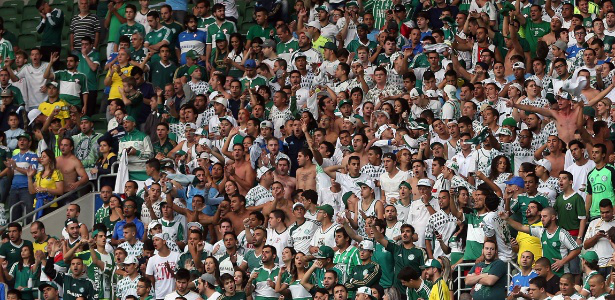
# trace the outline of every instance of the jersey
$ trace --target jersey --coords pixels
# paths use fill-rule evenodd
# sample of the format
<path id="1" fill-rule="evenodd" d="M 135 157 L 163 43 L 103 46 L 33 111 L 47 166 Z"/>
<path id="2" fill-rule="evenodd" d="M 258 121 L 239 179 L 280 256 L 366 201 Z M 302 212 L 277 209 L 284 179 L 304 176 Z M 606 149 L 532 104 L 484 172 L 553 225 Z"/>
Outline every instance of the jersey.
<path id="1" fill-rule="evenodd" d="M 342 278 L 338 279 L 342 282 L 347 282 L 347 281 L 352 273 L 354 268 L 361 263 L 359 256 L 359 249 L 353 246 L 349 246 L 344 252 L 336 251 L 333 261 L 336 268 L 342 271 Z"/>
<path id="2" fill-rule="evenodd" d="M 540 237 L 543 250 L 543 256 L 549 259 L 551 263 L 555 263 L 555 259 L 560 260 L 567 256 L 569 252 L 580 248 L 572 236 L 565 230 L 558 226 L 554 233 L 550 233 L 543 227 L 538 227 L 530 226 L 530 234 L 533 236 Z M 561 268 L 555 273 L 559 278 L 565 273 L 569 273 L 568 263 L 562 268 Z"/>
<path id="3" fill-rule="evenodd" d="M 592 201 L 590 209 L 590 217 L 592 218 L 600 216 L 599 203 L 602 199 L 609 199 L 613 203 L 615 203 L 615 168 L 610 165 L 606 165 L 598 170 L 598 166 L 588 174 L 587 186 L 586 193 L 592 196 Z"/>
<path id="4" fill-rule="evenodd" d="M 500 260 L 497 259 L 487 265 L 486 262 L 481 262 L 475 265 L 470 271 L 470 273 L 495 275 L 499 278 L 494 285 L 488 286 L 477 283 L 473 288 L 474 291 L 473 296 L 473 300 L 482 300 L 505 299 L 507 294 L 506 289 L 507 275 L 506 277 L 507 268 L 507 264 Z"/>

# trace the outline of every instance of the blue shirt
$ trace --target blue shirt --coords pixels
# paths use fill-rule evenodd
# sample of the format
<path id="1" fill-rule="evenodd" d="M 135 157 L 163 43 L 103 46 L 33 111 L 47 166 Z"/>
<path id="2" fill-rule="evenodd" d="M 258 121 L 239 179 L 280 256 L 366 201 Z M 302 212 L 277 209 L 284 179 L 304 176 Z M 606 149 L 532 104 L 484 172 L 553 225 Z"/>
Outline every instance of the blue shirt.
<path id="1" fill-rule="evenodd" d="M 576 56 L 579 51 L 583 51 L 585 48 L 579 46 L 575 44 L 575 45 L 568 47 L 566 51 L 568 53 L 567 58 L 568 59 L 576 57 Z"/>
<path id="2" fill-rule="evenodd" d="M 12 157 L 15 161 L 17 167 L 25 169 L 29 168 L 32 164 L 36 169 L 38 166 L 38 157 L 34 152 L 29 151 L 23 154 L 20 154 L 20 150 L 16 149 L 12 154 Z M 26 174 L 22 174 L 18 172 L 15 172 L 13 178 L 12 182 L 11 189 L 19 189 L 28 188 L 28 178 Z"/>
<path id="3" fill-rule="evenodd" d="M 126 220 L 121 220 L 116 223 L 116 224 L 113 231 L 112 238 L 118 240 L 124 239 L 124 235 L 123 230 L 124 226 L 127 224 Z M 135 218 L 132 222 L 136 225 L 137 231 L 136 238 L 141 241 L 145 232 L 144 224 L 138 219 Z"/>
<path id="4" fill-rule="evenodd" d="M 207 32 L 198 30 L 195 32 L 191 32 L 187 31 L 181 32 L 178 36 L 178 47 L 180 48 L 181 52 L 180 64 L 182 65 L 186 64 L 186 53 L 190 50 L 195 50 L 198 54 L 203 54 L 205 50 L 207 38 Z"/>
<path id="5" fill-rule="evenodd" d="M 204 202 L 206 205 L 202 212 L 207 215 L 212 216 L 215 214 L 216 210 L 215 206 L 219 205 L 222 200 L 224 200 L 224 197 L 220 197 L 214 198 L 218 195 L 218 191 L 216 189 L 210 188 L 209 191 L 199 189 L 193 186 L 192 186 L 177 191 L 178 197 L 186 199 L 186 205 L 188 209 L 192 210 L 192 200 L 195 195 L 200 195 L 206 198 Z"/>
<path id="6" fill-rule="evenodd" d="M 170 5 L 173 11 L 179 10 L 180 11 L 187 11 L 187 0 L 165 0 L 166 4 Z"/>
<path id="7" fill-rule="evenodd" d="M 529 287 L 529 281 L 534 278 L 538 276 L 539 275 L 532 270 L 527 276 L 524 276 L 520 273 L 519 273 L 515 275 L 511 278 L 511 283 L 509 286 L 509 293 L 511 293 L 515 285 L 516 286 L 525 287 Z"/>

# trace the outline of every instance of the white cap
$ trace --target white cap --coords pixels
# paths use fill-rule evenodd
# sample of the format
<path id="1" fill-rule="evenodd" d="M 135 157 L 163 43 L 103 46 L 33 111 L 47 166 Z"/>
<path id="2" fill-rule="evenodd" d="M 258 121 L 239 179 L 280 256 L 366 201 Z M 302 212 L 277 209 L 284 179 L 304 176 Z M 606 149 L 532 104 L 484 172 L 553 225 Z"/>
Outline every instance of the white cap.
<path id="1" fill-rule="evenodd" d="M 270 171 L 274 170 L 274 168 L 267 167 L 265 166 L 261 166 L 257 171 L 257 180 L 260 180 L 262 176 L 266 174 L 269 170 Z"/>
<path id="2" fill-rule="evenodd" d="M 380 126 L 375 133 L 375 137 L 378 139 L 380 139 L 382 134 L 383 133 L 388 129 L 392 127 L 388 124 L 384 124 Z"/>
<path id="3" fill-rule="evenodd" d="M 210 154 L 206 152 L 202 152 L 199 156 L 199 158 L 204 159 L 210 159 Z"/>
<path id="4" fill-rule="evenodd" d="M 138 262 L 137 258 L 134 256 L 130 255 L 128 256 L 124 259 L 123 264 L 137 264 Z"/>
<path id="5" fill-rule="evenodd" d="M 269 128 L 273 128 L 273 123 L 271 121 L 265 120 L 260 123 L 260 127 L 262 128 L 265 127 Z"/>
<path id="6" fill-rule="evenodd" d="M 372 241 L 364 239 L 359 245 L 359 248 L 362 250 L 367 250 L 374 251 L 374 245 Z"/>
<path id="7" fill-rule="evenodd" d="M 429 98 L 437 98 L 438 96 L 437 92 L 434 90 L 428 90 L 424 92 L 425 96 Z"/>
<path id="8" fill-rule="evenodd" d="M 417 186 L 426 186 L 431 187 L 431 183 L 429 179 L 419 179 L 418 184 L 417 182 Z"/>
<path id="9" fill-rule="evenodd" d="M 420 94 L 418 90 L 419 89 L 413 88 L 410 92 L 409 94 L 410 98 L 416 98 L 420 96 Z"/>
<path id="10" fill-rule="evenodd" d="M 28 112 L 28 118 L 30 121 L 28 125 L 31 125 L 38 116 L 42 114 L 42 112 L 38 109 L 35 108 Z"/>
<path id="11" fill-rule="evenodd" d="M 374 187 L 374 182 L 371 180 L 367 180 L 362 182 L 357 182 L 357 184 L 359 187 L 366 186 L 372 189 L 373 191 Z"/>
<path id="12" fill-rule="evenodd" d="M 352 115 L 348 117 L 347 117 L 342 120 L 347 121 L 351 123 L 355 126 L 358 124 L 358 120 L 353 116 Z"/>
<path id="13" fill-rule="evenodd" d="M 148 225 L 147 227 L 149 231 L 150 230 L 152 229 L 157 225 L 163 225 L 156 220 L 152 220 Z"/>
<path id="14" fill-rule="evenodd" d="M 544 158 L 543 159 L 536 161 L 535 160 L 535 165 L 544 167 L 547 171 L 551 172 L 552 168 L 551 162 Z"/>
<path id="15" fill-rule="evenodd" d="M 319 21 L 317 20 L 315 20 L 308 23 L 304 23 L 306 24 L 303 26 L 310 27 L 314 27 L 319 30 L 321 30 L 321 26 Z"/>
<path id="16" fill-rule="evenodd" d="M 218 103 L 224 105 L 225 108 L 228 108 L 228 100 L 221 96 L 216 97 L 213 101 L 214 103 Z"/>
<path id="17" fill-rule="evenodd" d="M 186 123 L 184 129 L 184 130 L 189 129 L 195 129 L 196 131 L 197 127 L 195 123 Z"/>
<path id="18" fill-rule="evenodd" d="M 517 62 L 513 64 L 512 68 L 513 70 L 516 69 L 523 69 L 525 70 L 526 68 L 523 62 Z"/>
<path id="19" fill-rule="evenodd" d="M 370 287 L 363 286 L 358 288 L 356 294 L 365 294 L 371 297 L 370 298 L 374 297 L 373 296 L 372 292 Z"/>
<path id="20" fill-rule="evenodd" d="M 294 211 L 297 207 L 301 207 L 305 208 L 304 204 L 300 202 L 297 202 L 293 204 L 293 209 Z"/>
<path id="21" fill-rule="evenodd" d="M 513 83 L 508 87 L 513 87 L 517 88 L 521 93 L 523 91 L 523 87 L 519 84 L 517 83 Z"/>
<path id="22" fill-rule="evenodd" d="M 443 90 L 446 95 L 447 95 L 449 99 L 457 99 L 456 95 L 457 89 L 455 86 L 451 85 L 446 85 Z"/>
<path id="23" fill-rule="evenodd" d="M 154 235 L 152 239 L 158 238 L 164 240 L 165 240 L 165 239 L 162 233 L 158 233 Z"/>
<path id="24" fill-rule="evenodd" d="M 386 111 L 382 110 L 377 110 L 373 112 L 373 115 L 376 116 L 380 114 L 382 114 L 388 118 L 390 119 L 390 115 Z"/>

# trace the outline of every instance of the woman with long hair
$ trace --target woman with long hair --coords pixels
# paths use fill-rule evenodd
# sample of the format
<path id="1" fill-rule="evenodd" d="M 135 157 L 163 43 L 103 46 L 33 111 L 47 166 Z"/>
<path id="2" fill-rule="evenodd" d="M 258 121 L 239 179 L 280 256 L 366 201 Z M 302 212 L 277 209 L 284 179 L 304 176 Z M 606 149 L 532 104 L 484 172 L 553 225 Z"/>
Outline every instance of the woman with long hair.
<path id="1" fill-rule="evenodd" d="M 393 286 L 384 290 L 383 300 L 402 300 L 401 298 L 401 294 L 399 291 L 396 287 Z"/>
<path id="2" fill-rule="evenodd" d="M 220 273 L 219 262 L 215 257 L 211 256 L 210 256 L 205 259 L 204 265 L 204 269 L 205 273 L 210 274 L 214 276 L 216 280 L 216 284 L 215 285 L 216 287 L 220 287 Z"/>
<path id="3" fill-rule="evenodd" d="M 293 262 L 290 263 L 290 270 L 287 270 L 287 265 L 283 266 L 280 272 L 286 271 L 282 276 L 278 276 L 275 285 L 275 291 L 278 292 L 288 289 L 292 296 L 293 300 L 308 300 L 312 299 L 312 295 L 300 284 L 301 279 L 304 277 L 307 270 L 307 266 L 302 259 L 305 255 L 299 251 L 294 257 Z M 286 247 L 285 250 L 291 247 Z"/>
<path id="4" fill-rule="evenodd" d="M 52 201 L 56 198 L 64 194 L 63 179 L 63 175 L 56 167 L 56 161 L 54 153 L 51 149 L 46 149 L 40 155 L 39 162 L 43 169 L 39 172 L 32 166 L 27 170 L 28 182 L 28 187 L 30 194 L 36 195 L 35 208 L 38 208 Z M 58 203 L 53 203 L 51 206 L 37 213 L 37 218 L 58 208 Z"/>
<path id="5" fill-rule="evenodd" d="M 117 161 L 117 156 L 114 152 L 111 145 L 110 141 L 102 138 L 99 142 L 99 157 L 95 163 L 95 167 L 90 170 L 90 174 L 95 174 L 98 176 L 103 175 L 107 175 L 112 173 L 112 168 L 113 164 Z M 111 177 L 107 178 L 101 178 L 101 186 L 107 185 L 111 186 L 115 186 L 115 177 Z"/>
<path id="6" fill-rule="evenodd" d="M 35 261 L 34 252 L 31 244 L 20 248 L 21 260 L 16 262 L 11 266 L 8 266 L 8 262 L 5 260 L 2 266 L 5 278 L 7 282 L 14 281 L 14 285 L 12 288 L 17 289 L 21 291 L 23 300 L 30 300 L 35 299 L 38 294 L 37 285 L 38 287 L 39 268 L 33 268 Z"/>
<path id="7" fill-rule="evenodd" d="M 210 56 L 210 60 L 209 62 L 214 70 L 212 71 L 217 71 L 221 73 L 226 76 L 230 68 L 230 66 L 226 63 L 226 59 L 229 55 L 229 51 L 228 42 L 226 38 L 223 34 L 217 34 L 212 37 L 214 46 L 211 52 Z"/>
<path id="8" fill-rule="evenodd" d="M 238 33 L 234 33 L 230 35 L 230 42 L 229 53 L 226 59 L 227 66 L 230 66 L 228 73 L 228 75 L 236 79 L 242 77 L 245 69 L 242 63 L 244 58 L 244 41 L 242 35 Z"/>
<path id="9" fill-rule="evenodd" d="M 511 164 L 510 160 L 507 156 L 503 155 L 497 155 L 492 161 L 490 168 L 490 172 L 489 176 L 485 176 L 485 174 L 479 171 L 476 174 L 479 180 L 484 181 L 489 187 L 493 189 L 496 194 L 501 197 L 504 191 L 506 186 L 505 182 L 510 179 L 513 175 L 511 172 Z"/>
<path id="10" fill-rule="evenodd" d="M 452 290 L 453 284 L 453 279 L 451 267 L 451 262 L 448 257 L 444 256 L 440 256 L 436 259 L 441 263 L 442 269 L 442 278 L 447 285 L 448 285 L 450 294 L 450 299 L 454 299 L 453 295 L 454 293 L 453 288 Z"/>
<path id="11" fill-rule="evenodd" d="M 240 270 L 236 270 L 234 273 L 234 278 L 236 286 L 237 291 L 245 291 L 245 288 L 248 280 L 248 276 L 247 275 L 244 271 Z"/>
<path id="12" fill-rule="evenodd" d="M 411 164 L 412 160 L 411 154 L 409 150 L 404 148 L 397 152 L 396 156 L 397 156 L 398 167 L 401 171 L 410 172 L 412 168 Z"/>
<path id="13" fill-rule="evenodd" d="M 394 114 L 396 119 L 396 121 L 391 123 L 397 124 L 398 127 L 406 127 L 406 126 L 408 119 L 407 117 L 410 112 L 410 108 L 408 103 L 405 99 L 401 98 L 395 100 L 393 108 L 394 108 Z"/>
<path id="14" fill-rule="evenodd" d="M 109 200 L 109 215 L 103 218 L 103 224 L 108 228 L 114 228 L 117 222 L 123 219 L 123 204 L 120 198 L 116 195 L 112 195 Z M 107 236 L 110 237 L 114 230 L 107 230 Z"/>

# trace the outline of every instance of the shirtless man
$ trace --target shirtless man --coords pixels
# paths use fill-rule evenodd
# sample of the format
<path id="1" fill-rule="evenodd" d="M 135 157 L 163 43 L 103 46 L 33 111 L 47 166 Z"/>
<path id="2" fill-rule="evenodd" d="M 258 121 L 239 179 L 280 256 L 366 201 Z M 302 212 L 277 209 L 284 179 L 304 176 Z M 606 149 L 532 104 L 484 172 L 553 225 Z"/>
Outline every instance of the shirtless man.
<path id="1" fill-rule="evenodd" d="M 366 147 L 368 144 L 368 138 L 363 134 L 356 134 L 352 139 L 352 143 L 354 151 L 353 154 L 355 156 L 359 156 L 360 158 L 360 165 L 361 167 L 369 163 L 368 156 L 368 152 Z"/>
<path id="2" fill-rule="evenodd" d="M 549 150 L 549 155 L 545 156 L 543 157 L 546 159 L 551 163 L 552 169 L 550 174 L 558 174 L 564 169 L 565 155 L 565 151 L 562 151 L 563 147 L 562 142 L 558 136 L 554 135 L 550 135 L 547 139 L 547 143 L 537 149 L 534 156 L 536 160 L 540 160 L 543 156 L 542 154 L 546 148 Z"/>
<path id="3" fill-rule="evenodd" d="M 316 165 L 313 164 L 313 153 L 308 149 L 304 148 L 299 151 L 297 158 L 297 162 L 299 167 L 296 171 L 296 189 L 307 190 L 316 190 Z"/>
<path id="4" fill-rule="evenodd" d="M 198 194 L 193 196 L 192 201 L 192 210 L 175 205 L 173 201 L 173 196 L 169 193 L 166 192 L 166 185 L 163 185 L 163 191 L 166 195 L 166 201 L 170 208 L 174 211 L 185 216 L 187 223 L 195 222 L 200 223 L 205 226 L 213 224 L 217 224 L 220 218 L 221 209 L 217 209 L 215 216 L 208 216 L 202 212 L 205 206 L 204 201 L 205 200 L 203 196 Z"/>
<path id="5" fill-rule="evenodd" d="M 282 183 L 284 187 L 285 192 L 284 197 L 286 199 L 291 199 L 291 194 L 295 191 L 296 183 L 296 178 L 289 176 L 290 162 L 287 158 L 280 158 L 276 164 L 276 168 L 274 172 L 274 181 L 278 181 Z"/>
<path id="6" fill-rule="evenodd" d="M 587 99 L 592 99 L 596 97 L 596 96 L 601 92 L 596 89 L 592 88 L 590 84 L 589 85 L 591 74 L 588 70 L 584 69 L 581 69 L 577 74 L 577 78 L 584 77 L 588 78 L 587 79 L 587 83 L 581 92 L 586 98 Z M 585 50 L 589 53 L 593 53 L 593 51 L 589 50 Z"/>
<path id="7" fill-rule="evenodd" d="M 87 184 L 89 180 L 88 176 L 80 160 L 73 154 L 74 146 L 73 140 L 69 138 L 63 138 L 60 142 L 60 146 L 61 156 L 56 158 L 57 163 L 56 167 L 60 170 L 64 178 L 63 182 L 65 191 L 72 191 L 83 185 Z"/>
<path id="8" fill-rule="evenodd" d="M 559 31 L 562 27 L 562 23 L 561 18 L 557 17 L 555 18 L 551 18 L 550 27 L 550 32 L 547 34 L 543 36 L 538 39 L 539 41 L 543 41 L 549 46 L 553 45 L 558 39 L 557 35 L 556 37 L 554 32 L 559 32 Z"/>
<path id="9" fill-rule="evenodd" d="M 285 224 L 288 226 L 296 221 L 296 218 L 293 213 L 293 203 L 290 199 L 285 197 L 284 187 L 281 182 L 276 181 L 272 184 L 271 189 L 274 199 L 274 200 L 265 204 L 262 210 L 263 214 L 267 217 L 273 211 L 277 209 L 281 210 L 286 213 L 286 217 Z"/>
<path id="10" fill-rule="evenodd" d="M 525 57 L 524 54 L 523 49 L 519 41 L 518 31 L 520 26 L 518 21 L 514 20 L 509 24 L 510 17 L 505 17 L 503 26 L 504 34 L 503 32 L 506 47 L 509 49 L 506 54 L 504 62 L 505 68 L 505 76 L 510 76 L 514 72 L 512 68 L 513 63 L 511 59 L 513 56 L 518 55 Z M 510 39 L 505 37 L 510 34 Z"/>
<path id="11" fill-rule="evenodd" d="M 558 135 L 565 143 L 569 143 L 574 138 L 574 134 L 578 127 L 576 121 L 577 121 L 577 117 L 581 112 L 580 106 L 575 106 L 573 109 L 572 102 L 572 96 L 566 92 L 560 92 L 556 97 L 559 111 L 557 111 L 529 105 L 518 104 L 511 100 L 506 104 L 510 107 L 537 113 L 547 117 L 553 118 L 556 122 Z"/>
<path id="12" fill-rule="evenodd" d="M 225 214 L 225 218 L 230 219 L 233 225 L 234 230 L 237 235 L 241 232 L 243 228 L 242 224 L 244 219 L 249 218 L 251 211 L 246 209 L 246 200 L 244 196 L 239 194 L 231 195 L 230 202 L 230 211 Z"/>
<path id="13" fill-rule="evenodd" d="M 233 157 L 234 163 L 226 166 L 225 174 L 228 178 L 228 180 L 232 180 L 238 184 L 240 194 L 244 195 L 253 187 L 256 177 L 256 173 L 252 167 L 249 161 L 245 161 L 245 152 L 243 144 L 235 144 L 232 149 L 233 149 Z"/>

